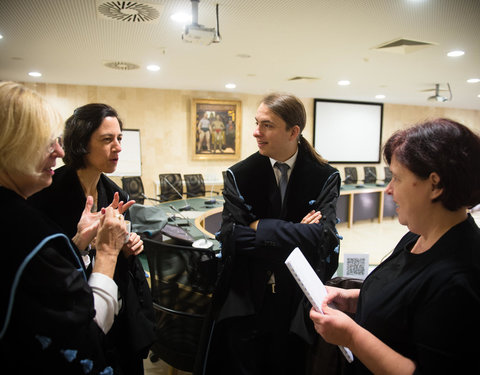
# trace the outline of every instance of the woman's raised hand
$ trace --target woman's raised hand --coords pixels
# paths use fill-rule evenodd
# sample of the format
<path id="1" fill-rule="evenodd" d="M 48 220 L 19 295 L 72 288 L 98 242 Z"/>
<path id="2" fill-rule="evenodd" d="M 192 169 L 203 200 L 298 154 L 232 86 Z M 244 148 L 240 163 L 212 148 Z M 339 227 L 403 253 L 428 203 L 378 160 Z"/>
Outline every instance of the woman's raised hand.
<path id="1" fill-rule="evenodd" d="M 78 249 L 83 250 L 90 244 L 96 235 L 99 223 L 99 220 L 101 216 L 101 212 L 91 212 L 92 206 L 93 208 L 94 201 L 92 196 L 88 196 L 86 202 L 82 215 L 77 225 L 77 232 L 72 241 L 74 242 Z"/>
<path id="2" fill-rule="evenodd" d="M 116 192 L 115 191 L 114 196 L 112 203 L 107 207 L 113 207 L 111 208 L 117 209 L 120 214 L 124 214 L 128 209 L 130 207 L 135 203 L 135 200 L 131 200 L 125 203 L 122 201 L 120 201 L 119 194 L 120 193 Z"/>

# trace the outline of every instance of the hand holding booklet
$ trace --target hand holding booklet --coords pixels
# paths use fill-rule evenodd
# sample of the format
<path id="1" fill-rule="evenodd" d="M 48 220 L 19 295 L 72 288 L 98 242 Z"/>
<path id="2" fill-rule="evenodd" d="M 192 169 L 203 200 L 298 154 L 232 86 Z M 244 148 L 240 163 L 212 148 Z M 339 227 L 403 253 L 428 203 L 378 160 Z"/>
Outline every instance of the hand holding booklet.
<path id="1" fill-rule="evenodd" d="M 327 290 L 299 248 L 297 247 L 292 252 L 286 260 L 285 263 L 299 285 L 311 303 L 315 310 L 323 314 L 322 308 L 323 301 L 327 294 Z M 353 354 L 348 348 L 338 345 L 348 362 L 353 362 Z"/>

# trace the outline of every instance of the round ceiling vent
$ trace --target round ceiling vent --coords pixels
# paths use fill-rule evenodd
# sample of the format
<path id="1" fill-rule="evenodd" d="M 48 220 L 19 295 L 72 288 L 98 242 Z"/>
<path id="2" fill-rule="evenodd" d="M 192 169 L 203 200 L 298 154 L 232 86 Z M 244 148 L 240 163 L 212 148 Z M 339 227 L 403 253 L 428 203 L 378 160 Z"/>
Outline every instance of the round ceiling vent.
<path id="1" fill-rule="evenodd" d="M 110 62 L 105 62 L 104 65 L 105 66 L 112 69 L 125 71 L 126 70 L 133 70 L 138 69 L 141 67 L 139 65 L 132 63 L 120 61 L 108 61 Z"/>
<path id="2" fill-rule="evenodd" d="M 97 10 L 99 15 L 106 18 L 126 22 L 143 22 L 141 23 L 150 22 L 154 22 L 159 19 L 161 7 L 156 4 L 151 4 L 132 1 L 111 1 L 97 0 Z"/>

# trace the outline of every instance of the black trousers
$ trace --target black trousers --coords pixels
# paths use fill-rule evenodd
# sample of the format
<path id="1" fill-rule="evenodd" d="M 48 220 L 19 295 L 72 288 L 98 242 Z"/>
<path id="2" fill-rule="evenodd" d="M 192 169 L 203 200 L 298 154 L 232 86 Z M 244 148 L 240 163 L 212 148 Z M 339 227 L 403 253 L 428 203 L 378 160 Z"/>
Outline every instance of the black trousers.
<path id="1" fill-rule="evenodd" d="M 239 375 L 266 375 L 270 374 L 281 375 L 301 375 L 305 374 L 307 348 L 307 344 L 297 336 L 289 332 L 290 320 L 292 306 L 288 306 L 280 293 L 272 293 L 268 291 L 265 296 L 263 307 L 258 315 L 245 317 L 231 318 L 219 323 L 216 328 L 213 337 L 206 375 L 218 374 Z"/>

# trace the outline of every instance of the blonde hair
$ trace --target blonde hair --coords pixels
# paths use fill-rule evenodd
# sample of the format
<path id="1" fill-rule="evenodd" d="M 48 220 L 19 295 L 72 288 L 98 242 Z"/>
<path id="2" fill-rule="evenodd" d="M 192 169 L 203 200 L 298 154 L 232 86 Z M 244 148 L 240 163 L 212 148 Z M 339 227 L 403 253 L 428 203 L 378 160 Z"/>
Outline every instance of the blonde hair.
<path id="1" fill-rule="evenodd" d="M 63 126 L 60 114 L 42 97 L 37 93 L 18 83 L 6 81 L 0 83 L 0 169 L 9 172 L 18 172 L 31 175 L 39 174 L 37 168 L 45 156 L 50 143 L 55 137 L 61 134 Z"/>

